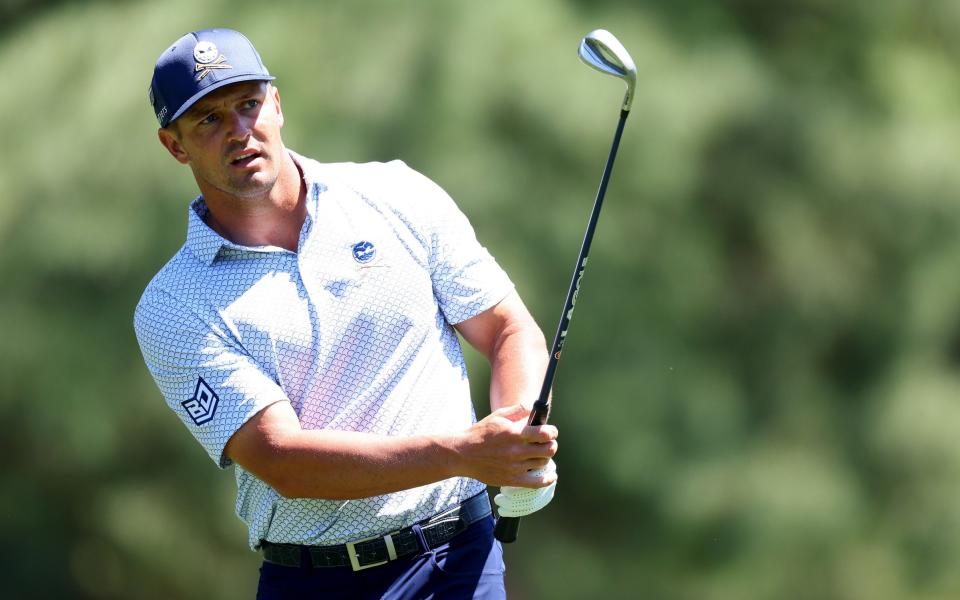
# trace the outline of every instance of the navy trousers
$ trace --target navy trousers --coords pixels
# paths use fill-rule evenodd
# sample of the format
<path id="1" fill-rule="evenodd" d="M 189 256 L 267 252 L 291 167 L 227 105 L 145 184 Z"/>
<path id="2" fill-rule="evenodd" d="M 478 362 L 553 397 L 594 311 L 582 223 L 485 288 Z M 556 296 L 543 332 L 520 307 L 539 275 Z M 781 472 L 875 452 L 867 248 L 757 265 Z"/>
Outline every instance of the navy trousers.
<path id="1" fill-rule="evenodd" d="M 355 572 L 349 567 L 288 567 L 266 562 L 261 566 L 257 600 L 298 599 L 348 599 L 352 600 L 381 599 L 397 600 L 450 599 L 502 599 L 506 597 L 504 582 L 504 565 L 501 545 L 493 537 L 494 517 L 489 516 L 474 523 L 465 531 L 447 543 L 432 549 L 427 548 L 424 538 L 416 527 L 421 552 L 383 565 Z"/>

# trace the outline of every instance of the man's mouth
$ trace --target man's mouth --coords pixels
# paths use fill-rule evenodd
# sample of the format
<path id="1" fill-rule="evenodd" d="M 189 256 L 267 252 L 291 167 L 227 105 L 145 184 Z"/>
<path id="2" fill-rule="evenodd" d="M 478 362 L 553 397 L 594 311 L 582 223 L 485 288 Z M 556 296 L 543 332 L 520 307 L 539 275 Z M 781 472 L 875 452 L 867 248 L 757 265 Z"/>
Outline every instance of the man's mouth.
<path id="1" fill-rule="evenodd" d="M 258 152 L 254 151 L 245 151 L 237 155 L 229 161 L 232 166 L 248 166 L 253 161 L 262 155 Z"/>

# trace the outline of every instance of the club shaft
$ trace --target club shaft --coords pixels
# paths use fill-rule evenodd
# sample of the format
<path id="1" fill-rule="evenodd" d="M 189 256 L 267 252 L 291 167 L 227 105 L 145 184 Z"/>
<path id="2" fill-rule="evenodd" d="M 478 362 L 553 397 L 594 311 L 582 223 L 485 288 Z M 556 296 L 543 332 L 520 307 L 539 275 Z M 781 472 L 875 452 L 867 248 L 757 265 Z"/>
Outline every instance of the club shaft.
<path id="1" fill-rule="evenodd" d="M 540 394 L 533 406 L 529 421 L 529 425 L 542 425 L 546 423 L 550 412 L 550 394 L 575 306 L 599 216 L 626 120 L 629 114 L 629 110 L 622 110 L 589 220 L 556 332 Z M 495 538 L 503 543 L 510 543 L 516 540 L 521 517 L 500 517 L 497 521 L 494 532 Z"/>

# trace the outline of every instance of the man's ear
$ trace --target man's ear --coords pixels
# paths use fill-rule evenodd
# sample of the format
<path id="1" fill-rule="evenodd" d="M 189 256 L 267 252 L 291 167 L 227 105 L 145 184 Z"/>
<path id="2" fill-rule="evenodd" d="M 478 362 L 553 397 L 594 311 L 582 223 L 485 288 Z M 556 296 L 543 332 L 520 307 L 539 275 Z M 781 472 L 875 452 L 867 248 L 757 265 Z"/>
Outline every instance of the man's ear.
<path id="1" fill-rule="evenodd" d="M 182 145 L 173 132 L 165 128 L 158 128 L 158 135 L 160 142 L 177 161 L 183 164 L 188 164 L 191 160 Z"/>

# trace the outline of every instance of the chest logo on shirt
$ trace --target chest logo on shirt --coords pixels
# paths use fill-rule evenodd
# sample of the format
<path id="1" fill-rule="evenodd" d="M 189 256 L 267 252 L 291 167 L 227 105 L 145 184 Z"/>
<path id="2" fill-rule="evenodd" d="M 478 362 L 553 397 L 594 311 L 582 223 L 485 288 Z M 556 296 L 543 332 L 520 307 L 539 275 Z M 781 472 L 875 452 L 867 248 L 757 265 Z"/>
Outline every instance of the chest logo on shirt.
<path id="1" fill-rule="evenodd" d="M 210 421 L 213 417 L 216 411 L 219 399 L 217 395 L 201 377 L 198 380 L 196 388 L 192 397 L 181 404 L 187 412 L 196 425 L 200 426 Z"/>
<path id="2" fill-rule="evenodd" d="M 352 253 L 355 260 L 363 265 L 373 260 L 376 256 L 377 251 L 372 242 L 366 241 L 361 241 L 356 243 L 352 247 Z"/>

